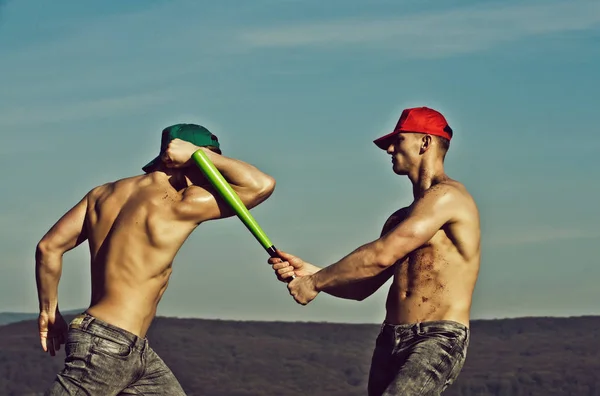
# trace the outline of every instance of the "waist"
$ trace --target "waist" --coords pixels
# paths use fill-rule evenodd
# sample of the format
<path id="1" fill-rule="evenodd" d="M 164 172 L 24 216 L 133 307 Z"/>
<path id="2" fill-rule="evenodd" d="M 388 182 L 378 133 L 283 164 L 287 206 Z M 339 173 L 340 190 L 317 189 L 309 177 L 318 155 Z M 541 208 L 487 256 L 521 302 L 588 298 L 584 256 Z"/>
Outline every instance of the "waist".
<path id="1" fill-rule="evenodd" d="M 468 326 L 458 322 L 450 320 L 439 320 L 435 321 L 427 321 L 411 323 L 396 324 L 392 324 L 385 321 L 382 323 L 380 333 L 392 333 L 397 336 L 408 335 L 439 334 L 449 334 L 455 337 L 466 339 L 469 339 L 470 330 Z"/>
<path id="2" fill-rule="evenodd" d="M 134 334 L 139 337 L 145 337 L 147 331 L 154 318 L 156 311 L 156 304 L 149 304 L 146 302 L 141 302 L 119 298 L 114 299 L 104 295 L 104 298 L 91 305 L 86 311 L 86 313 L 103 322 Z"/>
<path id="3" fill-rule="evenodd" d="M 97 337 L 104 338 L 119 343 L 127 345 L 136 350 L 142 351 L 148 342 L 146 338 L 142 338 L 127 330 L 104 321 L 90 314 L 86 311 L 74 318 L 69 325 L 69 330 L 77 330 L 92 334 Z"/>

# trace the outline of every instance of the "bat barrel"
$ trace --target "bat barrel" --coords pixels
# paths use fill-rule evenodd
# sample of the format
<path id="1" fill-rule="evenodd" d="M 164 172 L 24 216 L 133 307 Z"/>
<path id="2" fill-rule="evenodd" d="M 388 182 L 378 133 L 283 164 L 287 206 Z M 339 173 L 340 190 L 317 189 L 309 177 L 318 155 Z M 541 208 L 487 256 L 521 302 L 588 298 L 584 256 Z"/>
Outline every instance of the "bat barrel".
<path id="1" fill-rule="evenodd" d="M 192 156 L 192 158 L 205 175 L 209 181 L 234 211 L 238 217 L 272 258 L 279 258 L 275 248 L 266 234 L 259 225 L 236 193 L 218 170 L 202 150 L 197 150 Z"/>
<path id="2" fill-rule="evenodd" d="M 192 158 L 203 172 L 213 186 L 234 211 L 238 217 L 262 246 L 265 249 L 269 249 L 272 245 L 271 241 L 232 188 L 222 175 L 202 150 L 198 150 L 192 156 Z"/>

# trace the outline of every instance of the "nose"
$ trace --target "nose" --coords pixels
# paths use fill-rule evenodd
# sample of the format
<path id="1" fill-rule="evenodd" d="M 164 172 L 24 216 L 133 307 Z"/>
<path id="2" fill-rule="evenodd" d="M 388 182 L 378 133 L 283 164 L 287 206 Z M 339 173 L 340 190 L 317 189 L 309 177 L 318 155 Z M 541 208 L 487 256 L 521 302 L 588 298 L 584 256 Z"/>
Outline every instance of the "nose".
<path id="1" fill-rule="evenodd" d="M 393 155 L 394 149 L 394 144 L 390 144 L 387 149 L 386 152 L 391 155 L 392 153 Z"/>

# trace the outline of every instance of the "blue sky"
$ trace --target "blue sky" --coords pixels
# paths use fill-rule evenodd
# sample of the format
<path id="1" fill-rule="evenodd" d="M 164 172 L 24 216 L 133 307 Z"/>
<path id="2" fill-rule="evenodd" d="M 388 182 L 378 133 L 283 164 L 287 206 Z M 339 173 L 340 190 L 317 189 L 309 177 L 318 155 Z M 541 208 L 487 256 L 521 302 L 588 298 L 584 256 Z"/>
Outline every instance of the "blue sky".
<path id="1" fill-rule="evenodd" d="M 252 211 L 275 245 L 318 265 L 329 265 L 362 244 L 376 239 L 387 216 L 411 200 L 409 181 L 392 173 L 388 156 L 373 145 L 371 140 L 392 129 L 403 108 L 424 105 L 443 111 L 456 134 L 446 161 L 448 174 L 464 183 L 479 203 L 483 227 L 482 265 L 472 310 L 473 318 L 600 314 L 598 229 L 600 193 L 598 182 L 600 139 L 597 126 L 600 56 L 600 3 L 596 1 L 478 1 L 380 0 L 369 2 L 355 0 L 147 1 L 84 3 L 71 0 L 48 5 L 38 0 L 0 2 L 0 134 L 0 175 L 3 186 L 0 202 L 2 273 L 0 280 L 0 311 L 36 311 L 37 305 L 34 272 L 34 245 L 57 219 L 95 185 L 139 173 L 141 166 L 157 154 L 161 128 L 176 122 L 197 122 L 219 135 L 225 154 L 250 162 L 274 176 L 278 183 L 273 197 Z M 364 302 L 349 302 L 322 295 L 307 307 L 297 306 L 266 265 L 266 254 L 236 218 L 204 224 L 187 241 L 176 260 L 170 285 L 159 307 L 159 315 L 231 319 L 372 322 L 382 321 L 386 287 Z M 80 247 L 65 256 L 59 303 L 63 309 L 81 308 L 89 302 L 89 269 L 87 247 Z"/>

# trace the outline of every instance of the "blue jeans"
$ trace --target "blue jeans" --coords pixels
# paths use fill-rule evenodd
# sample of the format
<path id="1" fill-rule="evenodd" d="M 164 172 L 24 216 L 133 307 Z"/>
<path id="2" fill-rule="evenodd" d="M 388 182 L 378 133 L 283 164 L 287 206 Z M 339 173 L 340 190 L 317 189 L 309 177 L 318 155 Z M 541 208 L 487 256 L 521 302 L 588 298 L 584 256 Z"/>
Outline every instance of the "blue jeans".
<path id="1" fill-rule="evenodd" d="M 470 336 L 470 332 L 467 327 L 459 323 L 451 321 L 432 321 L 413 324 L 393 325 L 384 323 L 378 336 L 372 358 L 368 387 L 368 396 L 428 396 L 439 395 L 456 380 L 465 362 Z"/>
<path id="2" fill-rule="evenodd" d="M 66 355 L 64 368 L 56 377 L 44 396 L 67 395 L 111 396 L 116 395 L 185 395 L 184 391 L 171 371 L 157 354 L 149 347 L 147 338 L 142 339 L 131 333 L 84 313 L 75 318 L 70 324 L 68 336 L 65 348 Z"/>

